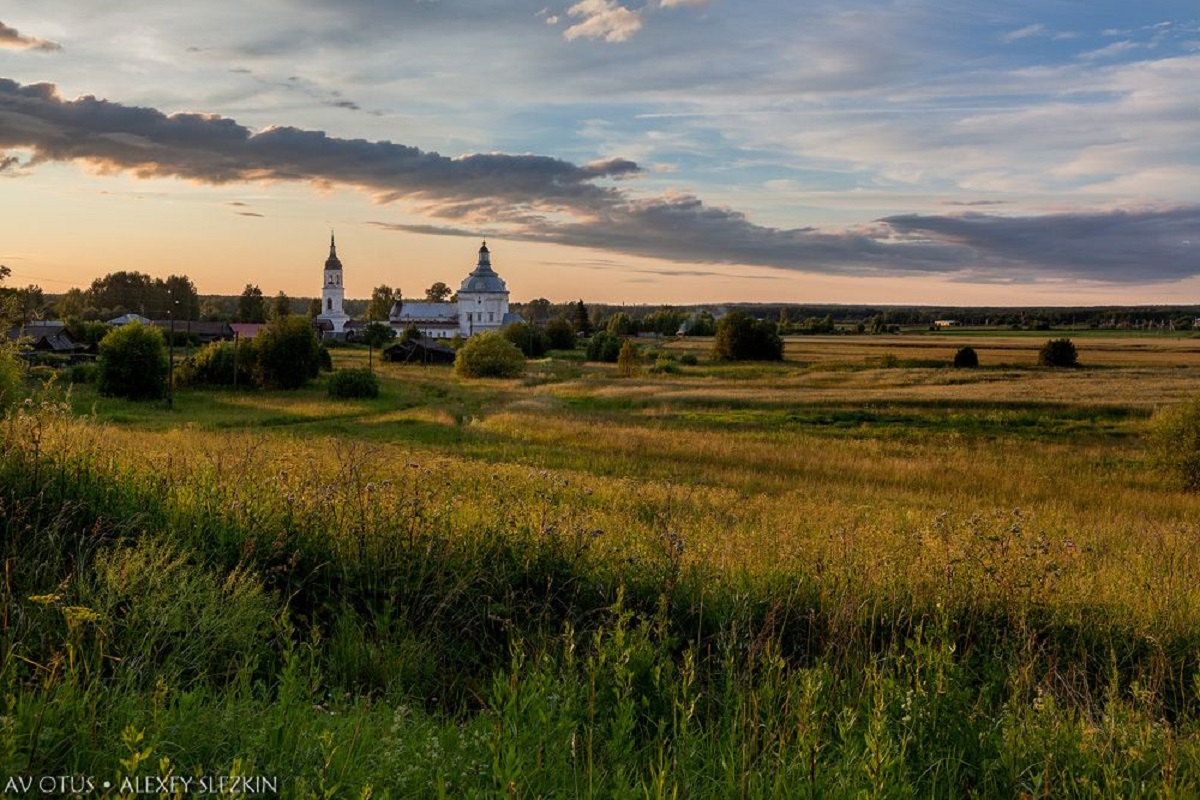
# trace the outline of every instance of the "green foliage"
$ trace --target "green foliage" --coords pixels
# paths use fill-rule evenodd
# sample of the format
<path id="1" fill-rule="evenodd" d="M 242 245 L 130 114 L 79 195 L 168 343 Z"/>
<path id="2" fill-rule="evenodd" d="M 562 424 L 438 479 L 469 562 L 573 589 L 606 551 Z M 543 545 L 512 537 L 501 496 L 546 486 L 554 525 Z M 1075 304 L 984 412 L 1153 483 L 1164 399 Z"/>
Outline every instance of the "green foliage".
<path id="1" fill-rule="evenodd" d="M 237 311 L 237 321 L 245 323 L 264 323 L 266 319 L 266 308 L 265 301 L 262 291 L 257 285 L 247 284 L 239 297 Z"/>
<path id="2" fill-rule="evenodd" d="M 544 331 L 547 341 L 548 349 L 561 350 L 573 350 L 576 346 L 576 337 L 574 329 L 569 321 L 562 317 L 558 317 L 547 322 Z"/>
<path id="3" fill-rule="evenodd" d="M 470 337 L 458 351 L 455 362 L 455 373 L 462 377 L 487 377 L 508 378 L 521 376 L 525 367 L 525 359 L 520 350 L 499 332 L 487 332 Z"/>
<path id="4" fill-rule="evenodd" d="M 953 360 L 953 366 L 956 368 L 975 368 L 979 366 L 979 360 L 975 349 L 969 346 L 965 346 L 958 349 L 955 354 Z"/>
<path id="5" fill-rule="evenodd" d="M 22 388 L 24 373 L 24 367 L 16 352 L 16 348 L 3 340 L 0 344 L 0 416 L 9 408 L 16 404 L 22 393 Z"/>
<path id="6" fill-rule="evenodd" d="M 353 398 L 373 398 L 379 396 L 380 384 L 378 377 L 371 370 L 359 368 L 349 368 L 336 370 L 328 377 L 328 393 L 330 397 L 342 399 Z"/>
<path id="7" fill-rule="evenodd" d="M 167 391 L 168 355 L 162 334 L 157 328 L 134 322 L 110 331 L 99 344 L 97 386 L 101 394 L 123 397 L 136 400 L 155 399 L 163 397 Z"/>
<path id="8" fill-rule="evenodd" d="M 681 365 L 692 366 L 696 366 L 699 362 L 698 357 L 692 353 L 685 353 L 679 357 L 679 362 Z"/>
<path id="9" fill-rule="evenodd" d="M 629 377 L 635 374 L 638 370 L 640 361 L 639 354 L 639 349 L 636 343 L 631 339 L 627 339 L 622 343 L 617 360 L 618 370 L 621 375 Z"/>
<path id="10" fill-rule="evenodd" d="M 321 349 L 310 320 L 304 316 L 290 315 L 273 321 L 253 339 L 255 358 L 254 370 L 257 383 L 265 388 L 278 389 L 298 389 L 319 374 L 321 363 Z"/>
<path id="11" fill-rule="evenodd" d="M 501 333 L 507 340 L 511 342 L 528 358 L 539 358 L 545 355 L 548 345 L 547 337 L 542 331 L 529 323 L 523 322 L 516 322 L 508 325 L 501 329 Z"/>
<path id="12" fill-rule="evenodd" d="M 269 318 L 273 320 L 285 317 L 291 314 L 291 300 L 281 289 L 272 300 L 268 313 Z"/>
<path id="13" fill-rule="evenodd" d="M 619 356 L 622 345 L 622 338 L 601 330 L 589 340 L 586 351 L 588 360 L 609 363 L 615 363 Z"/>
<path id="14" fill-rule="evenodd" d="M 571 305 L 571 322 L 577 335 L 583 337 L 590 336 L 593 330 L 588 309 L 581 299 Z"/>
<path id="15" fill-rule="evenodd" d="M 385 323 L 377 321 L 373 321 L 364 328 L 361 335 L 362 341 L 374 348 L 379 348 L 391 342 L 396 336 L 396 330 L 391 326 Z"/>
<path id="16" fill-rule="evenodd" d="M 609 333 L 621 337 L 631 336 L 637 334 L 637 323 L 624 312 L 618 312 L 609 318 L 606 329 Z"/>
<path id="17" fill-rule="evenodd" d="M 252 340 L 242 340 L 237 343 L 226 341 L 213 342 L 199 349 L 194 356 L 185 359 L 175 368 L 174 379 L 179 386 L 224 386 L 237 385 L 249 388 L 254 382 L 256 351 Z"/>
<path id="18" fill-rule="evenodd" d="M 1055 367 L 1074 367 L 1078 366 L 1077 350 L 1073 342 L 1068 338 L 1061 338 L 1047 341 L 1040 350 L 1038 356 L 1038 364 L 1042 366 Z"/>
<path id="19" fill-rule="evenodd" d="M 400 301 L 400 291 L 387 285 L 380 285 L 372 290 L 366 313 L 366 319 L 370 321 L 386 321 L 395 303 Z"/>
<path id="20" fill-rule="evenodd" d="M 1150 420 L 1150 439 L 1152 459 L 1169 483 L 1188 492 L 1200 492 L 1200 395 L 1187 401 L 1157 410 Z"/>
<path id="21" fill-rule="evenodd" d="M 454 291 L 443 282 L 439 281 L 433 284 L 426 290 L 425 297 L 425 302 L 432 302 L 441 303 L 448 302 Z"/>
<path id="22" fill-rule="evenodd" d="M 70 384 L 92 384 L 96 383 L 99 373 L 99 367 L 94 363 L 81 363 L 70 366 L 67 370 L 67 379 Z"/>
<path id="23" fill-rule="evenodd" d="M 717 322 L 715 339 L 713 345 L 713 354 L 715 359 L 732 361 L 749 360 L 773 361 L 783 360 L 783 345 L 774 323 L 757 319 L 739 311 L 732 311 Z"/>

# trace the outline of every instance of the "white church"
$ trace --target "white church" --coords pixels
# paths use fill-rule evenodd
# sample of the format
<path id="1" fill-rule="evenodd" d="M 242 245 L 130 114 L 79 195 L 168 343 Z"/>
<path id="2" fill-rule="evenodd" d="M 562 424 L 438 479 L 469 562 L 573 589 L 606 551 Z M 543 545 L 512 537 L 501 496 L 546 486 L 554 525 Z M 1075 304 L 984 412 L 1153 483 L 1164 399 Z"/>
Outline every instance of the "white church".
<path id="1" fill-rule="evenodd" d="M 402 331 L 413 324 L 424 337 L 446 339 L 459 335 L 468 337 L 476 333 L 497 330 L 506 325 L 522 321 L 520 315 L 509 312 L 509 292 L 503 279 L 492 269 L 488 247 L 485 241 L 479 249 L 476 267 L 462 280 L 455 302 L 417 302 L 402 300 L 394 305 L 389 314 L 389 323 Z M 330 254 L 325 263 L 322 297 L 322 312 L 316 320 L 329 323 L 335 336 L 344 336 L 350 318 L 343 310 L 343 267 L 337 256 L 335 242 L 331 232 Z"/>

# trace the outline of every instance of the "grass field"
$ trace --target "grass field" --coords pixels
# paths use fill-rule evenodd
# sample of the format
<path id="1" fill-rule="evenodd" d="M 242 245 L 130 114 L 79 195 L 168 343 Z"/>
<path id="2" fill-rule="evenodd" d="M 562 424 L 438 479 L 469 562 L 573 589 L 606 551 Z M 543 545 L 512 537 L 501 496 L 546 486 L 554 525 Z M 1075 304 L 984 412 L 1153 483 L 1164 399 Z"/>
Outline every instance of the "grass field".
<path id="1" fill-rule="evenodd" d="M 378 400 L 331 401 L 320 385 L 293 393 L 183 390 L 171 409 L 98 397 L 86 386 L 49 386 L 5 422 L 0 477 L 0 643 L 0 782 L 13 775 L 91 775 L 114 783 L 127 776 L 274 776 L 286 797 L 672 797 L 1191 797 L 1200 793 L 1200 498 L 1174 490 L 1152 464 L 1145 437 L 1155 409 L 1193 397 L 1200 386 L 1200 339 L 1170 336 L 1078 337 L 1080 370 L 1035 367 L 1042 336 L 948 333 L 878 337 L 795 337 L 782 364 L 711 364 L 703 341 L 645 343 L 645 349 L 700 356 L 700 364 L 621 378 L 613 367 L 562 356 L 531 363 L 524 379 L 459 380 L 449 368 L 376 365 L 384 386 Z M 953 352 L 966 341 L 979 352 L 981 369 L 948 369 Z M 337 349 L 336 366 L 365 366 L 366 351 Z"/>

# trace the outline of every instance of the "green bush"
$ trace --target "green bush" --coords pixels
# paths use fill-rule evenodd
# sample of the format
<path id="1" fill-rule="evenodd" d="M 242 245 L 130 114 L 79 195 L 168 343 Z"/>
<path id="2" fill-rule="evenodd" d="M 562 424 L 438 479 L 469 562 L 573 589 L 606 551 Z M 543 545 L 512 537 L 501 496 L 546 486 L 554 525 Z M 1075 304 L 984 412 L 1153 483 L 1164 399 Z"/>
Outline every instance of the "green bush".
<path id="1" fill-rule="evenodd" d="M 306 317 L 298 315 L 288 315 L 275 319 L 253 339 L 255 358 L 255 375 L 259 384 L 265 388 L 290 389 L 300 388 L 319 374 L 321 362 L 320 347 L 310 320 Z"/>
<path id="2" fill-rule="evenodd" d="M 734 311 L 724 316 L 717 322 L 713 350 L 714 357 L 720 360 L 748 360 L 777 361 L 783 359 L 783 344 L 774 323 L 757 319 L 739 311 Z"/>
<path id="3" fill-rule="evenodd" d="M 379 381 L 376 375 L 368 369 L 357 368 L 339 369 L 332 373 L 328 380 L 328 395 L 333 398 L 373 398 L 378 396 L 380 387 Z"/>
<path id="4" fill-rule="evenodd" d="M 236 345 L 229 341 L 213 342 L 200 349 L 193 357 L 185 359 L 178 365 L 174 373 L 175 384 L 181 386 L 226 386 L 230 385 L 253 386 L 255 352 L 252 340 L 244 340 Z"/>
<path id="5" fill-rule="evenodd" d="M 1152 458 L 1155 465 L 1174 486 L 1190 492 L 1200 491 L 1200 395 L 1189 401 L 1157 410 L 1150 420 L 1150 437 Z"/>
<path id="6" fill-rule="evenodd" d="M 0 344 L 0 413 L 16 404 L 22 393 L 22 387 L 24 372 L 24 367 L 15 352 L 15 348 L 6 344 Z"/>
<path id="7" fill-rule="evenodd" d="M 502 335 L 516 346 L 527 358 L 538 358 L 544 356 L 548 346 L 547 338 L 543 332 L 528 323 L 522 322 L 516 322 L 508 325 L 501 329 Z"/>
<path id="8" fill-rule="evenodd" d="M 455 362 L 455 373 L 463 377 L 496 377 L 507 378 L 521 376 L 525 367 L 525 359 L 520 350 L 499 332 L 487 332 L 470 337 L 458 351 Z"/>
<path id="9" fill-rule="evenodd" d="M 1074 367 L 1078 366 L 1077 348 L 1069 338 L 1048 340 L 1039 351 L 1038 363 L 1042 366 L 1057 367 Z"/>
<path id="10" fill-rule="evenodd" d="M 685 353 L 679 357 L 679 363 L 682 365 L 691 366 L 695 366 L 699 363 L 698 358 L 694 353 Z"/>
<path id="11" fill-rule="evenodd" d="M 622 345 L 622 338 L 606 331 L 599 331 L 589 341 L 587 347 L 587 360 L 609 363 L 615 363 L 619 356 Z"/>
<path id="12" fill-rule="evenodd" d="M 549 349 L 566 350 L 573 350 L 577 345 L 575 332 L 569 321 L 561 317 L 546 322 L 544 331 Z"/>
<path id="13" fill-rule="evenodd" d="M 974 348 L 967 346 L 961 348 L 954 354 L 953 365 L 956 368 L 975 368 L 979 366 L 978 356 Z"/>
<path id="14" fill-rule="evenodd" d="M 619 352 L 617 362 L 620 373 L 624 376 L 628 377 L 634 375 L 638 370 L 640 360 L 638 346 L 630 339 L 626 339 L 623 343 Z"/>
<path id="15" fill-rule="evenodd" d="M 94 363 L 81 363 L 70 366 L 67 371 L 67 379 L 70 384 L 92 384 L 96 382 L 98 377 L 98 366 Z"/>
<path id="16" fill-rule="evenodd" d="M 157 328 L 133 322 L 112 330 L 99 343 L 97 386 L 101 394 L 138 400 L 162 398 L 167 391 L 168 355 L 162 334 Z"/>

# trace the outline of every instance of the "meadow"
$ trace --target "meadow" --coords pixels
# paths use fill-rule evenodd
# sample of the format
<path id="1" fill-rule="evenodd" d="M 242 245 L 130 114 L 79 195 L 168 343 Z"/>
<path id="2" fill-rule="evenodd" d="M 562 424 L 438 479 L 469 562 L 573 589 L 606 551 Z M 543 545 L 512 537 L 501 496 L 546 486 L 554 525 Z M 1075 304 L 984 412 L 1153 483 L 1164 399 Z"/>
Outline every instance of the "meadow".
<path id="1" fill-rule="evenodd" d="M 91 796 L 121 796 L 124 777 L 270 776 L 287 797 L 1198 797 L 1200 789 L 1200 498 L 1174 489 L 1151 461 L 1146 435 L 1154 410 L 1193 397 L 1200 385 L 1200 340 L 1182 336 L 1079 336 L 1079 370 L 1035 366 L 1044 336 L 953 333 L 789 338 L 784 363 L 713 364 L 705 340 L 644 342 L 657 353 L 631 378 L 567 352 L 531 362 L 523 379 L 461 380 L 448 368 L 379 364 L 384 389 L 377 400 L 332 401 L 319 383 L 297 392 L 180 390 L 172 407 L 98 397 L 89 386 L 48 383 L 3 422 L 0 485 L 0 790 L 9 776 L 76 775 L 113 784 Z M 949 369 L 954 350 L 967 342 L 979 352 L 980 369 Z M 365 366 L 366 350 L 334 349 L 336 366 Z"/>

